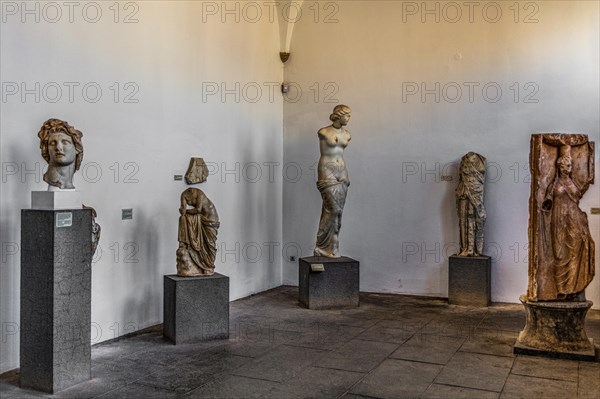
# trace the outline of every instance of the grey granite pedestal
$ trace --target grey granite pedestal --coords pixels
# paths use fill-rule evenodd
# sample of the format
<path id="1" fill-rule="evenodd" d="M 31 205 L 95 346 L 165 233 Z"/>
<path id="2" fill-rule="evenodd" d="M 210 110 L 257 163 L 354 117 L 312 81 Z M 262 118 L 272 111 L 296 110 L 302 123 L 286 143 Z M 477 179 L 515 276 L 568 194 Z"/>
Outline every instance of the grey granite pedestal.
<path id="1" fill-rule="evenodd" d="M 359 306 L 359 262 L 349 257 L 332 258 L 312 256 L 299 259 L 299 302 L 304 306 L 311 309 L 355 308 Z"/>
<path id="2" fill-rule="evenodd" d="M 449 257 L 449 273 L 448 300 L 449 304 L 480 307 L 486 307 L 490 304 L 491 290 L 491 257 L 487 256 L 481 256 L 469 257 L 453 255 Z"/>
<path id="3" fill-rule="evenodd" d="M 592 301 L 576 302 L 561 302 L 557 301 L 551 302 L 531 302 L 526 300 L 525 296 L 521 296 L 520 300 L 525 307 L 527 314 L 527 319 L 525 327 L 520 333 L 514 347 L 514 353 L 518 354 L 535 355 L 568 359 L 590 361 L 597 361 L 595 347 L 592 339 L 588 338 L 584 327 L 586 314 L 592 305 Z"/>
<path id="4" fill-rule="evenodd" d="M 20 374 L 20 387 L 54 393 L 87 380 L 91 379 L 91 305 L 92 211 L 83 209 L 66 210 L 21 210 L 21 245 Z"/>
<path id="5" fill-rule="evenodd" d="M 229 277 L 216 273 L 210 276 L 188 277 L 182 277 L 175 275 L 164 275 L 164 337 L 177 344 L 218 339 L 228 339 L 229 335 Z"/>

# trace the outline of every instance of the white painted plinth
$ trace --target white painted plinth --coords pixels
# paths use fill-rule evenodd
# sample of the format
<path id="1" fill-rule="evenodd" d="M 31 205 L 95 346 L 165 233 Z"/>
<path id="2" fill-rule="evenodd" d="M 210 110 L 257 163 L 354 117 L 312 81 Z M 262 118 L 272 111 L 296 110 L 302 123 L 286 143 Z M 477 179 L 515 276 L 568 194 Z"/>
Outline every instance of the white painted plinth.
<path id="1" fill-rule="evenodd" d="M 31 191 L 31 202 L 32 204 L 31 209 L 46 210 L 73 209 L 82 209 L 82 196 L 80 191 L 74 190 L 60 190 L 58 191 Z"/>

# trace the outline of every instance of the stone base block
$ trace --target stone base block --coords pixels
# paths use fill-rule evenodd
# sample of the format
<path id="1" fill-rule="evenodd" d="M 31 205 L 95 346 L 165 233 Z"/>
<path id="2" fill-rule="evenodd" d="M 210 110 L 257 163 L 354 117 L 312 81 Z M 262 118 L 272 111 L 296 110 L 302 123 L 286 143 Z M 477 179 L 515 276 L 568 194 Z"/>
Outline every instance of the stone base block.
<path id="1" fill-rule="evenodd" d="M 74 190 L 60 190 L 58 191 L 32 191 L 31 194 L 32 209 L 49 210 L 76 209 L 82 209 L 82 196 L 80 191 Z"/>
<path id="2" fill-rule="evenodd" d="M 332 258 L 311 256 L 299 259 L 299 302 L 307 308 L 312 309 L 355 308 L 359 306 L 359 262 L 349 257 Z M 322 268 L 321 264 L 324 270 L 316 271 Z"/>
<path id="3" fill-rule="evenodd" d="M 470 257 L 458 256 L 454 255 L 449 257 L 449 273 L 448 300 L 449 304 L 481 307 L 485 307 L 489 306 L 491 295 L 491 257 L 487 256 Z"/>
<path id="4" fill-rule="evenodd" d="M 182 277 L 175 275 L 164 275 L 164 337 L 177 344 L 218 339 L 228 339 L 229 335 L 229 277 L 216 273 L 210 276 Z"/>
<path id="5" fill-rule="evenodd" d="M 77 209 L 66 211 L 34 210 L 21 210 L 21 225 L 20 360 L 20 387 L 54 393 L 91 379 L 91 302 L 92 214 L 91 210 Z"/>
<path id="6" fill-rule="evenodd" d="M 578 302 L 531 302 L 526 300 L 524 295 L 520 299 L 525 307 L 527 314 L 527 319 L 525 327 L 520 333 L 514 347 L 514 353 L 530 355 L 536 355 L 569 359 L 591 361 L 596 361 L 595 345 L 592 340 L 588 338 L 584 328 L 585 316 L 592 305 L 592 301 Z"/>

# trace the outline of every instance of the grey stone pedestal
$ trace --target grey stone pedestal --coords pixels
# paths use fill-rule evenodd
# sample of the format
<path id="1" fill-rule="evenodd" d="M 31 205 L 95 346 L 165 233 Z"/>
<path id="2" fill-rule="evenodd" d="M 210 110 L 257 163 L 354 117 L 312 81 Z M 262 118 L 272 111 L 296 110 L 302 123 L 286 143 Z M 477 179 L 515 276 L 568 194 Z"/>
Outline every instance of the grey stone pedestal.
<path id="1" fill-rule="evenodd" d="M 312 309 L 354 308 L 359 306 L 359 262 L 349 257 L 332 258 L 312 256 L 299 259 L 299 302 L 307 308 Z M 315 271 L 321 268 L 319 264 L 323 266 L 324 271 Z"/>
<path id="2" fill-rule="evenodd" d="M 229 277 L 216 273 L 210 276 L 188 277 L 180 277 L 176 275 L 164 275 L 164 336 L 176 344 L 211 340 L 216 339 L 228 339 L 229 335 Z"/>
<path id="3" fill-rule="evenodd" d="M 73 209 L 69 210 L 21 210 L 21 256 L 20 363 L 20 387 L 54 393 L 87 380 L 91 378 L 91 304 L 92 210 Z"/>
<path id="4" fill-rule="evenodd" d="M 527 301 L 525 297 L 521 295 L 520 299 L 525 307 L 527 314 L 527 319 L 525 327 L 520 333 L 514 347 L 514 353 L 518 354 L 535 355 L 577 360 L 596 361 L 595 347 L 592 339 L 588 338 L 584 328 L 585 316 L 592 305 L 592 301 L 578 302 L 533 302 Z"/>
<path id="5" fill-rule="evenodd" d="M 449 304 L 482 307 L 486 307 L 490 304 L 491 290 L 491 257 L 487 256 L 470 257 L 458 256 L 454 255 L 449 257 L 449 273 L 448 300 Z"/>

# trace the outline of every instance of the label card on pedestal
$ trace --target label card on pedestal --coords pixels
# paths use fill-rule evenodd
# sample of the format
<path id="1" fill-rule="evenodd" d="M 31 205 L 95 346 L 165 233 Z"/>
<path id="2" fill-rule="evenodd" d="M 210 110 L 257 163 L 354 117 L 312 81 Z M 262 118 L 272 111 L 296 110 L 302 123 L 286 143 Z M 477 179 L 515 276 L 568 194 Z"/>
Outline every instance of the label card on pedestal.
<path id="1" fill-rule="evenodd" d="M 56 213 L 56 226 L 57 228 L 66 227 L 71 227 L 73 222 L 72 212 L 59 212 L 61 213 Z"/>
<path id="2" fill-rule="evenodd" d="M 311 271 L 314 272 L 321 272 L 325 271 L 324 264 L 311 264 Z"/>

